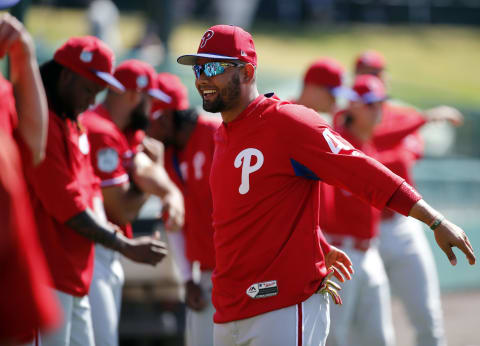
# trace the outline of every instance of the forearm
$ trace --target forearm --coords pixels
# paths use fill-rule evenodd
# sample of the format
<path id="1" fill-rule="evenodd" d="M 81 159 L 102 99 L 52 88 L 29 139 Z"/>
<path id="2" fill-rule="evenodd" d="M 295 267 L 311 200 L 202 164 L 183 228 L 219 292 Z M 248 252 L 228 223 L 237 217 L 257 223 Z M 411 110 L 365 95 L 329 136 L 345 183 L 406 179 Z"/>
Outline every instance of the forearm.
<path id="1" fill-rule="evenodd" d="M 125 240 L 121 233 L 115 231 L 113 227 L 104 224 L 98 221 L 94 213 L 89 209 L 86 210 L 70 218 L 65 224 L 81 235 L 97 243 L 114 250 L 121 251 L 125 244 Z"/>
<path id="2" fill-rule="evenodd" d="M 165 171 L 164 167 L 158 164 L 153 164 L 136 171 L 134 175 L 134 180 L 136 185 L 143 191 L 157 196 L 163 199 L 167 195 L 171 193 L 180 193 L 178 189 L 168 176 L 167 172 Z"/>
<path id="3" fill-rule="evenodd" d="M 11 80 L 14 92 L 18 117 L 18 130 L 23 139 L 28 146 L 32 154 L 34 164 L 38 164 L 44 158 L 48 124 L 48 108 L 44 88 L 41 79 L 35 54 L 31 53 L 19 58 L 11 57 Z"/>
<path id="4" fill-rule="evenodd" d="M 422 222 L 429 226 L 430 226 L 438 219 L 442 217 L 441 213 L 436 210 L 432 207 L 425 201 L 421 198 L 411 209 L 409 215 L 410 216 L 417 219 Z"/>

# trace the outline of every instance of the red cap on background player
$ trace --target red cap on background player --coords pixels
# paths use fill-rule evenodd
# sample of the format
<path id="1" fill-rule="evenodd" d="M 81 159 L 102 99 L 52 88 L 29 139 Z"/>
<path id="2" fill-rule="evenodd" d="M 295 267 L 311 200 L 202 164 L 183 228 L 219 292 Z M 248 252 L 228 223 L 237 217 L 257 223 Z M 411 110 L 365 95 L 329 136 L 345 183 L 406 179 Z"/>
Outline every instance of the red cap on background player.
<path id="1" fill-rule="evenodd" d="M 363 102 L 367 104 L 384 101 L 388 98 L 384 84 L 378 77 L 371 75 L 359 75 L 355 80 L 353 87 L 353 91 L 355 92 L 355 97 L 351 100 Z"/>
<path id="2" fill-rule="evenodd" d="M 0 10 L 3 9 L 5 9 L 13 6 L 17 4 L 20 0 L 0 0 Z"/>
<path id="3" fill-rule="evenodd" d="M 166 103 L 161 101 L 157 101 L 153 103 L 152 110 L 152 115 L 155 117 L 156 112 L 160 110 L 185 110 L 189 108 L 188 92 L 185 86 L 176 75 L 169 73 L 165 72 L 157 75 L 157 79 L 158 87 L 168 95 L 171 99 L 170 103 Z"/>
<path id="4" fill-rule="evenodd" d="M 202 58 L 232 60 L 239 60 L 257 66 L 257 57 L 252 37 L 248 32 L 237 26 L 227 25 L 216 25 L 207 30 L 202 37 L 196 54 L 186 55 L 180 56 L 177 60 L 178 63 L 186 65 L 192 65 L 196 64 L 197 58 Z"/>
<path id="5" fill-rule="evenodd" d="M 81 37 L 73 37 L 66 41 L 54 54 L 54 60 L 58 63 L 72 70 L 78 74 L 102 85 L 107 85 L 118 91 L 123 92 L 125 89 L 121 83 L 112 75 L 115 57 L 112 50 L 103 42 L 97 38 L 92 36 L 85 36 Z"/>
<path id="6" fill-rule="evenodd" d="M 360 54 L 357 58 L 355 62 L 355 68 L 358 69 L 361 67 L 367 67 L 375 69 L 381 70 L 385 69 L 386 65 L 385 59 L 383 55 L 377 51 L 373 50 L 369 50 Z"/>
<path id="7" fill-rule="evenodd" d="M 149 64 L 139 60 L 131 59 L 123 62 L 117 66 L 113 75 L 119 81 L 123 84 L 126 90 L 134 90 L 144 92 L 157 99 L 165 103 L 171 102 L 171 97 L 159 89 L 154 68 Z"/>
<path id="8" fill-rule="evenodd" d="M 322 58 L 315 61 L 308 69 L 304 77 L 304 84 L 312 84 L 327 88 L 333 96 L 337 97 L 342 94 L 349 95 L 351 94 L 351 89 L 342 86 L 343 82 L 344 69 L 338 61 L 330 58 Z"/>

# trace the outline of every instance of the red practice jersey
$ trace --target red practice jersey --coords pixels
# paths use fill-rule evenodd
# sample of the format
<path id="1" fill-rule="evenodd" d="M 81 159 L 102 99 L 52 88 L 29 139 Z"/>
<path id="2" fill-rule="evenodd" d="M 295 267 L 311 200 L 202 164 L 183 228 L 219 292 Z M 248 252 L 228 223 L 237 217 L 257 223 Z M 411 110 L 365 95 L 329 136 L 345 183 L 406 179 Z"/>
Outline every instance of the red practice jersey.
<path id="1" fill-rule="evenodd" d="M 95 172 L 101 181 L 100 186 L 104 188 L 121 185 L 129 182 L 129 172 L 131 168 L 133 159 L 137 149 L 143 138 L 142 136 L 143 132 L 127 137 L 117 126 L 112 120 L 110 115 L 103 105 L 98 105 L 97 107 L 82 114 L 81 120 L 88 131 L 89 140 L 91 144 L 91 153 L 92 163 Z M 130 224 L 125 225 L 120 225 L 128 237 L 132 238 L 132 228 Z"/>
<path id="2" fill-rule="evenodd" d="M 0 129 L 6 133 L 11 135 L 16 127 L 18 122 L 18 120 L 15 105 L 15 101 L 12 86 L 10 82 L 8 81 L 0 74 L 0 108 L 1 112 L 0 117 Z"/>
<path id="3" fill-rule="evenodd" d="M 46 155 L 44 161 L 34 168 L 30 162 L 25 161 L 25 170 L 31 193 L 32 205 L 34 210 L 41 241 L 53 279 L 53 287 L 70 295 L 81 296 L 88 294 L 90 283 L 92 278 L 94 253 L 93 242 L 65 225 L 66 221 L 89 208 L 94 210 L 95 199 L 101 199 L 101 192 L 98 179 L 94 174 L 90 160 L 90 148 L 86 132 L 75 122 L 68 119 L 62 119 L 50 110 Z"/>
<path id="4" fill-rule="evenodd" d="M 221 119 L 210 117 L 199 116 L 194 130 L 191 135 L 185 148 L 179 152 L 170 146 L 165 152 L 165 167 L 170 177 L 183 193 L 185 204 L 185 223 L 184 228 L 186 257 L 190 262 L 199 261 L 203 270 L 213 270 L 215 266 L 215 259 L 213 241 L 212 208 L 212 201 L 209 182 L 210 171 L 214 152 L 214 135 L 221 123 Z"/>
<path id="5" fill-rule="evenodd" d="M 378 225 L 380 221 L 380 210 L 372 206 L 346 190 L 327 184 L 321 184 L 321 192 L 320 227 L 324 233 L 347 236 L 352 236 L 359 239 L 371 239 L 378 235 Z M 372 144 L 368 142 L 362 142 L 342 126 L 335 130 L 345 139 L 349 141 L 354 147 L 371 157 L 376 158 L 376 152 Z"/>
<path id="6" fill-rule="evenodd" d="M 44 255 L 40 247 L 37 228 L 34 222 L 33 215 L 16 145 L 9 134 L 0 129 L 0 168 L 0 219 L 2 223 L 0 249 L 0 274 L 2 281 L 0 288 L 0 315 L 2 319 L 0 326 L 0 342 L 8 340 L 25 341 L 33 337 L 35 328 L 51 328 L 59 322 L 60 315 L 58 303 L 48 286 L 51 282 Z"/>
<path id="7" fill-rule="evenodd" d="M 272 97 L 262 95 L 255 100 L 233 121 L 220 127 L 215 137 L 216 147 L 210 177 L 213 205 L 214 240 L 216 256 L 216 267 L 213 274 L 213 300 L 216 310 L 214 321 L 220 323 L 246 318 L 302 302 L 315 293 L 326 273 L 319 223 L 319 180 L 323 181 L 354 193 L 378 208 L 383 208 L 404 181 L 377 162 L 354 148 L 346 141 L 330 129 L 316 112 L 305 107 L 284 102 Z"/>

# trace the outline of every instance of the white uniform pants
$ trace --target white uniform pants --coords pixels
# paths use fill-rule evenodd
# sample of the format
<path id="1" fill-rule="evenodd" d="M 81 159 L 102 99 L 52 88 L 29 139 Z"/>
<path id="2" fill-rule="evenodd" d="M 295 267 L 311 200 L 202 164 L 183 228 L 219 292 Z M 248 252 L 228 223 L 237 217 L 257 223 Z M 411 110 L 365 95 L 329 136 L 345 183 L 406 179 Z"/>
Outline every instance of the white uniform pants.
<path id="1" fill-rule="evenodd" d="M 119 254 L 98 244 L 95 247 L 94 274 L 90 289 L 89 296 L 91 306 L 94 336 L 96 346 L 118 346 L 118 327 L 121 307 L 122 289 L 124 281 L 124 274 L 122 266 L 119 260 Z"/>
<path id="2" fill-rule="evenodd" d="M 185 334 L 187 346 L 213 346 L 213 316 L 215 312 L 215 309 L 212 303 L 211 296 L 212 292 L 211 271 L 202 271 L 200 281 L 200 285 L 208 301 L 207 305 L 204 310 L 200 311 L 191 310 L 187 306 L 186 317 L 186 330 Z"/>
<path id="3" fill-rule="evenodd" d="M 73 296 L 57 290 L 54 290 L 62 307 L 63 313 L 63 322 L 61 326 L 52 333 L 45 334 L 41 334 L 40 339 L 42 346 L 95 346 L 92 324 L 90 306 L 88 296 L 79 297 Z"/>
<path id="4" fill-rule="evenodd" d="M 314 294 L 304 302 L 284 308 L 276 310 L 245 319 L 227 323 L 219 324 L 214 323 L 214 346 L 323 346 L 327 337 L 330 323 L 329 312 L 329 303 L 328 298 L 323 294 Z"/>
<path id="5" fill-rule="evenodd" d="M 383 260 L 393 294 L 399 297 L 404 305 L 411 321 L 416 330 L 417 346 L 441 346 L 445 345 L 438 277 L 431 250 L 423 230 L 421 223 L 414 219 L 396 215 L 392 219 L 381 222 L 380 253 Z"/>
<path id="6" fill-rule="evenodd" d="M 342 288 L 340 292 L 343 303 L 342 305 L 331 305 L 331 327 L 327 342 L 327 346 L 389 346 L 394 344 L 394 336 L 390 300 L 390 296 L 387 277 L 377 248 L 373 246 L 366 251 L 358 250 L 346 244 L 340 247 L 351 259 L 355 273 L 351 280 L 341 284 Z"/>

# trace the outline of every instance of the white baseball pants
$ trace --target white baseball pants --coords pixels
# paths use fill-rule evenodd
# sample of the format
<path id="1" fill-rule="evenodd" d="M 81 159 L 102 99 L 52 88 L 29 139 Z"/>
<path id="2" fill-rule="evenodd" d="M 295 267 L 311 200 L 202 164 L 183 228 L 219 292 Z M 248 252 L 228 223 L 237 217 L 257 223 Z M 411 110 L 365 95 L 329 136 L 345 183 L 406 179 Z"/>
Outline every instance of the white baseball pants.
<path id="1" fill-rule="evenodd" d="M 416 330 L 417 346 L 442 346 L 446 345 L 444 334 L 439 285 L 435 263 L 421 223 L 414 219 L 405 217 L 401 215 L 395 215 L 394 217 L 381 223 L 380 245 L 379 250 L 382 257 L 393 294 L 399 297 L 405 307 L 411 322 Z"/>
<path id="2" fill-rule="evenodd" d="M 342 305 L 331 305 L 331 326 L 327 341 L 327 346 L 389 346 L 394 345 L 394 335 L 388 282 L 381 258 L 376 247 L 372 246 L 366 251 L 357 250 L 353 246 L 353 242 L 346 242 L 340 247 L 351 259 L 355 273 L 351 280 L 341 284 L 342 288 L 340 292 L 343 303 Z"/>
<path id="3" fill-rule="evenodd" d="M 118 327 L 121 307 L 122 291 L 124 280 L 124 275 L 123 268 L 119 260 L 119 254 L 96 243 L 95 251 L 94 274 L 89 293 L 95 342 L 97 346 L 118 346 Z"/>
<path id="4" fill-rule="evenodd" d="M 328 297 L 323 294 L 314 294 L 304 302 L 284 308 L 269 312 L 246 319 L 220 324 L 214 323 L 214 346 L 221 346 L 324 346 L 330 325 Z"/>
<path id="5" fill-rule="evenodd" d="M 205 295 L 208 299 L 208 304 L 203 311 L 197 311 L 187 308 L 186 315 L 186 330 L 185 332 L 186 346 L 213 346 L 213 316 L 215 312 L 215 309 L 212 303 L 211 296 L 212 292 L 211 271 L 202 271 L 201 275 L 200 284 Z"/>
<path id="6" fill-rule="evenodd" d="M 41 346 L 95 346 L 91 316 L 90 304 L 89 301 L 88 296 L 78 297 L 67 294 L 58 290 L 54 290 L 62 307 L 63 313 L 63 322 L 61 326 L 52 333 L 40 334 Z"/>

